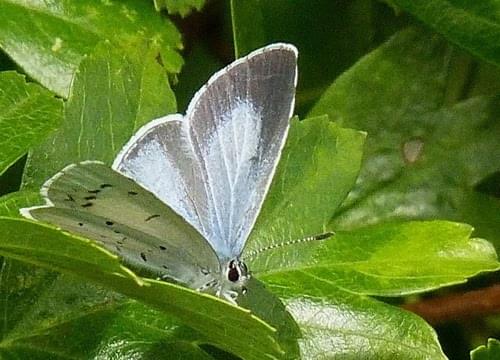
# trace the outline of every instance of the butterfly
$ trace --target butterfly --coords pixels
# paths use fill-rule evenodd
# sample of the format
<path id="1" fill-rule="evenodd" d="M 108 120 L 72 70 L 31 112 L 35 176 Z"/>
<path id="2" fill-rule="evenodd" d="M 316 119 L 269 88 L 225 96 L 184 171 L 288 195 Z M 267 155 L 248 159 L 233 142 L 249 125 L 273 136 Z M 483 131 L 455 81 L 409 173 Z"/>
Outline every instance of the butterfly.
<path id="1" fill-rule="evenodd" d="M 200 291 L 211 293 L 234 303 L 238 295 L 247 291 L 245 286 L 251 275 L 242 258 L 245 244 L 255 223 L 270 185 L 286 140 L 290 119 L 293 113 L 297 78 L 297 50 L 293 45 L 278 43 L 261 48 L 236 61 L 214 74 L 195 95 L 189 105 L 185 115 L 173 114 L 151 121 L 138 130 L 119 152 L 111 167 L 97 161 L 86 161 L 69 165 L 44 183 L 40 191 L 47 204 L 19 210 L 25 217 L 57 225 L 64 230 L 95 240 L 107 249 L 121 257 L 124 262 L 152 273 L 164 280 L 175 282 Z"/>

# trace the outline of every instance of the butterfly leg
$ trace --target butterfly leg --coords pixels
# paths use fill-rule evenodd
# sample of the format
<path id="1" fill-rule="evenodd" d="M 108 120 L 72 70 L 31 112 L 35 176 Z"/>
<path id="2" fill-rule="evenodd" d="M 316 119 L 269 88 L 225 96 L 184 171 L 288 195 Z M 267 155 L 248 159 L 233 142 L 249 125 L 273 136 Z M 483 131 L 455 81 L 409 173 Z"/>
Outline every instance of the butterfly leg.
<path id="1" fill-rule="evenodd" d="M 220 287 L 216 295 L 226 300 L 232 304 L 234 305 L 238 305 L 237 304 L 236 300 L 238 296 L 239 295 L 237 291 L 229 290 L 223 290 L 222 287 Z"/>
<path id="2" fill-rule="evenodd" d="M 218 281 L 215 279 L 212 280 L 197 288 L 196 290 L 200 292 L 205 292 L 208 290 L 213 288 L 218 285 Z"/>

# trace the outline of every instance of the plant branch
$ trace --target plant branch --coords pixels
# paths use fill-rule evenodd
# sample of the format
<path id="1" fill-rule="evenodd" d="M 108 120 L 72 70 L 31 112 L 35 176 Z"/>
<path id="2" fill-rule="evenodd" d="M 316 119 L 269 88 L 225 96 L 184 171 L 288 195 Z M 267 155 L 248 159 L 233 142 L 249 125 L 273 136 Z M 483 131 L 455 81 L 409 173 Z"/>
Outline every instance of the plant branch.
<path id="1" fill-rule="evenodd" d="M 401 307 L 415 313 L 423 318 L 432 325 L 440 324 L 456 320 L 466 320 L 487 315 L 500 314 L 500 283 L 486 288 L 457 294 L 452 294 L 440 297 L 429 299 L 424 299 L 415 303 L 406 304 Z"/>

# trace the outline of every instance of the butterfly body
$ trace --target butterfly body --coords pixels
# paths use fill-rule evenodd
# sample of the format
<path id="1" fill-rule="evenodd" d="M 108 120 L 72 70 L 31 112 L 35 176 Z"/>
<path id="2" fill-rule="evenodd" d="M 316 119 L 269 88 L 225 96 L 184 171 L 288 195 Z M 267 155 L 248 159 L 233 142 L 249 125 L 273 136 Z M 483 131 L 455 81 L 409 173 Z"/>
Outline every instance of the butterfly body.
<path id="1" fill-rule="evenodd" d="M 245 292 L 245 285 L 250 277 L 246 264 L 240 260 L 246 243 L 268 190 L 285 141 L 294 104 L 297 52 L 293 46 L 285 44 L 273 44 L 258 50 L 234 62 L 215 74 L 196 94 L 190 104 L 185 115 L 173 114 L 152 121 L 141 128 L 121 150 L 110 168 L 100 162 L 88 161 L 68 166 L 45 183 L 41 191 L 46 201 L 46 205 L 22 209 L 21 213 L 30 218 L 58 225 L 63 229 L 95 240 L 130 264 L 145 269 L 162 279 L 175 281 L 197 290 L 212 293 L 233 302 L 237 295 Z"/>
<path id="2" fill-rule="evenodd" d="M 247 290 L 246 285 L 251 276 L 245 263 L 239 259 L 235 258 L 224 264 L 220 272 L 216 274 L 216 277 L 211 277 L 205 284 L 195 290 L 203 292 L 210 292 L 233 303 L 239 294 L 245 294 Z M 205 275 L 211 275 L 208 271 Z"/>

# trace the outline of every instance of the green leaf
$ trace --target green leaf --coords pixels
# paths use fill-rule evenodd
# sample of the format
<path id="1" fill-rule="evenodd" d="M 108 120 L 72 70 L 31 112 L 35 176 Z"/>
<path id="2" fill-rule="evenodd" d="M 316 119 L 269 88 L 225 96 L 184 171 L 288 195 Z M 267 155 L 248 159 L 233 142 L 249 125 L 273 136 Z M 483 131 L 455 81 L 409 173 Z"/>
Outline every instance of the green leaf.
<path id="1" fill-rule="evenodd" d="M 47 135 L 58 127 L 62 119 L 62 102 L 54 97 L 50 92 L 33 83 L 26 83 L 24 76 L 11 71 L 0 73 L 0 175 L 21 157 L 28 152 L 29 148 L 42 141 Z"/>
<path id="2" fill-rule="evenodd" d="M 399 220 L 444 218 L 464 222 L 471 222 L 478 229 L 477 236 L 485 236 L 482 227 L 496 225 L 474 224 L 469 204 L 474 185 L 483 178 L 499 169 L 500 149 L 498 142 L 500 132 L 498 98 L 476 97 L 453 104 L 448 104 L 447 92 L 450 52 L 448 47 L 439 37 L 414 29 L 401 32 L 384 45 L 366 56 L 334 82 L 311 111 L 312 115 L 326 114 L 341 125 L 367 131 L 368 135 L 363 166 L 355 187 L 330 225 L 337 229 L 351 229 L 370 224 Z"/>
<path id="3" fill-rule="evenodd" d="M 482 345 L 471 351 L 471 360 L 494 360 L 500 358 L 500 341 L 490 338 L 486 346 Z"/>
<path id="4" fill-rule="evenodd" d="M 2 217 L 0 222 L 1 246 L 0 253 L 18 260 L 25 261 L 38 265 L 45 266 L 58 271 L 70 271 L 75 268 L 80 269 L 79 275 L 95 279 L 109 277 L 110 279 L 117 278 L 127 279 L 139 285 L 143 285 L 143 281 L 125 267 L 120 265 L 116 256 L 110 254 L 102 248 L 90 241 L 76 236 L 72 236 L 45 225 L 22 219 L 13 219 Z M 76 260 L 74 254 L 84 253 L 87 255 Z"/>
<path id="5" fill-rule="evenodd" d="M 25 220 L 0 218 L 0 254 L 18 260 L 44 267 L 49 269 L 81 276 L 157 308 L 181 321 L 204 335 L 210 343 L 246 359 L 260 359 L 266 356 L 282 357 L 282 352 L 275 338 L 275 330 L 242 308 L 233 306 L 217 298 L 176 285 L 154 280 L 140 278 L 119 263 L 118 259 L 89 240 L 58 231 L 54 228 Z"/>
<path id="6" fill-rule="evenodd" d="M 344 129 L 328 121 L 328 117 L 324 116 L 300 121 L 292 120 L 287 142 L 283 151 L 279 165 L 257 221 L 243 252 L 243 258 L 250 260 L 251 270 L 257 273 L 270 268 L 266 256 L 260 256 L 262 251 L 269 248 L 286 246 L 286 244 L 299 242 L 311 236 L 322 234 L 333 229 L 326 225 L 353 186 L 360 167 L 364 137 L 363 133 L 348 129 Z M 305 254 L 300 251 L 282 255 L 282 267 L 287 263 L 293 263 L 295 258 L 303 259 Z"/>
<path id="7" fill-rule="evenodd" d="M 500 199 L 496 197 L 485 195 L 475 191 L 471 191 L 465 195 L 462 203 L 463 207 L 460 211 L 460 217 L 468 220 L 469 223 L 474 224 L 476 235 L 492 241 L 498 252 L 500 249 L 500 223 L 498 220 L 498 214 L 500 214 Z"/>
<path id="8" fill-rule="evenodd" d="M 178 14 L 183 17 L 185 17 L 191 13 L 191 11 L 195 10 L 200 11 L 205 4 L 205 0 L 154 0 L 154 5 L 157 11 L 161 11 L 162 9 L 166 9 L 169 14 Z"/>
<path id="9" fill-rule="evenodd" d="M 467 1 L 468 0 L 422 0 L 418 1 L 406 0 L 390 0 L 393 4 L 413 15 L 434 30 L 444 35 L 447 39 L 482 59 L 500 66 L 500 44 L 498 40 L 500 37 L 500 3 L 495 0 Z"/>
<path id="10" fill-rule="evenodd" d="M 299 53 L 299 81 L 297 95 L 297 106 L 299 115 L 303 114 L 303 109 L 309 107 L 333 80 L 344 70 L 373 46 L 376 31 L 374 21 L 375 8 L 372 2 L 364 0 L 339 1 L 323 0 L 296 0 L 292 1 L 272 0 L 231 0 L 231 7 L 235 51 L 236 57 L 240 57 L 257 48 L 279 41 L 289 42 L 297 46 Z M 384 27 L 391 27 L 386 21 Z"/>
<path id="11" fill-rule="evenodd" d="M 336 359 L 340 358 L 353 359 L 419 359 L 446 359 L 439 345 L 437 337 L 432 328 L 416 315 L 407 312 L 371 299 L 354 295 L 341 291 L 330 294 L 324 293 L 322 298 L 306 297 L 292 298 L 287 301 L 287 307 L 299 324 L 303 333 L 303 338 L 300 343 L 301 347 L 302 359 Z M 330 300 L 326 300 L 327 295 Z"/>
<path id="12" fill-rule="evenodd" d="M 285 352 L 286 359 L 298 359 L 300 355 L 297 339 L 302 336 L 300 329 L 290 313 L 286 310 L 285 306 L 276 295 L 268 291 L 262 283 L 253 277 L 251 277 L 246 285 L 247 291 L 245 295 L 241 296 L 237 299 L 238 305 L 251 310 L 255 315 L 264 320 L 276 329 L 279 341 Z"/>
<path id="13" fill-rule="evenodd" d="M 1 268 L 2 275 L 0 309 L 4 315 L 0 338 L 0 357 L 7 358 L 51 359 L 70 358 L 84 359 L 107 358 L 123 359 L 140 356 L 144 359 L 161 359 L 166 350 L 186 358 L 203 359 L 212 359 L 198 347 L 204 337 L 190 329 L 181 326 L 164 314 L 139 303 L 93 285 L 79 278 L 47 272 L 40 268 L 10 260 L 5 260 Z"/>
<path id="14" fill-rule="evenodd" d="M 338 232 L 332 237 L 324 241 L 311 258 L 298 260 L 293 263 L 289 262 L 286 267 L 280 267 L 276 262 L 283 257 L 281 249 L 269 250 L 267 257 L 268 270 L 259 276 L 273 290 L 288 290 L 296 294 L 307 294 L 319 297 L 343 289 L 353 293 L 383 296 L 397 296 L 426 291 L 449 285 L 461 283 L 480 272 L 497 270 L 500 268 L 493 245 L 482 239 L 470 238 L 472 229 L 469 225 L 442 221 L 414 222 L 383 224 L 345 232 Z"/>
<path id="15" fill-rule="evenodd" d="M 169 86 L 164 69 L 156 62 L 154 50 L 143 53 L 139 51 L 133 55 L 127 55 L 107 42 L 98 45 L 93 53 L 82 61 L 74 81 L 69 100 L 65 103 L 65 116 L 62 126 L 54 136 L 46 140 L 44 144 L 34 149 L 28 162 L 23 185 L 36 189 L 47 179 L 69 164 L 84 160 L 100 160 L 110 164 L 122 146 L 139 127 L 153 119 L 175 111 L 175 98 Z"/>
<path id="16" fill-rule="evenodd" d="M 92 1 L 88 0 L 78 1 L 65 0 L 56 2 L 27 2 L 19 0 L 0 0 L 0 47 L 32 77 L 51 90 L 64 97 L 68 96 L 73 75 L 84 55 L 89 53 L 100 40 L 110 40 L 114 44 L 131 51 L 145 41 L 156 44 L 159 48 L 164 66 L 169 72 L 179 73 L 182 60 L 177 52 L 181 45 L 180 35 L 172 22 L 160 16 L 147 1 L 126 0 L 122 1 Z"/>
<path id="17" fill-rule="evenodd" d="M 28 207 L 34 204 L 43 203 L 43 200 L 39 192 L 19 191 L 0 197 L 0 216 L 3 216 L 13 218 L 18 217 L 23 218 L 18 210 L 24 207 Z"/>

